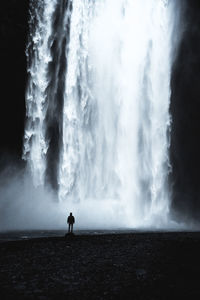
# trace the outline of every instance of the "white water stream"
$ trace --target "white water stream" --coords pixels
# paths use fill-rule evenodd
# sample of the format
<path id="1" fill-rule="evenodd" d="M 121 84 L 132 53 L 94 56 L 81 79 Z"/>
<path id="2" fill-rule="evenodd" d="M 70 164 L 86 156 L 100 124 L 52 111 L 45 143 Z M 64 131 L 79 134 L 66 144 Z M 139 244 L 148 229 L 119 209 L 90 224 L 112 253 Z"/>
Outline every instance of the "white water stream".
<path id="1" fill-rule="evenodd" d="M 133 226 L 167 224 L 170 210 L 170 192 L 168 177 L 170 171 L 169 150 L 170 116 L 169 112 L 170 98 L 170 80 L 174 45 L 172 41 L 176 18 L 174 0 L 81 0 L 65 1 L 39 0 L 35 11 L 36 20 L 30 34 L 32 43 L 29 47 L 33 50 L 29 56 L 29 80 L 26 100 L 27 118 L 24 142 L 24 157 L 28 162 L 35 185 L 45 185 L 45 173 L 49 167 L 46 158 L 47 152 L 50 146 L 45 131 L 49 121 L 45 118 L 50 99 L 45 96 L 49 83 L 50 64 L 53 56 L 51 48 L 55 26 L 53 15 L 58 5 L 62 5 L 62 10 L 66 10 L 63 25 L 67 39 L 65 52 L 66 60 L 65 83 L 63 89 L 63 109 L 60 115 L 56 115 L 62 129 L 57 166 L 58 198 L 63 205 L 78 214 L 82 214 L 87 218 L 102 223 Z M 59 99 L 52 96 L 54 103 Z M 70 30 L 66 32 L 68 23 Z"/>

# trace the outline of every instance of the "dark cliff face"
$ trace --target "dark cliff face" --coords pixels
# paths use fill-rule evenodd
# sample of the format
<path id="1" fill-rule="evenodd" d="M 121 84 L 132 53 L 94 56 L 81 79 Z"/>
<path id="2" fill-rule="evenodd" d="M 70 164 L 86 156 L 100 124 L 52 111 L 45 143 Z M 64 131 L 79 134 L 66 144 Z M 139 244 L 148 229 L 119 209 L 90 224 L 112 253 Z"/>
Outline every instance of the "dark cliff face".
<path id="1" fill-rule="evenodd" d="M 26 79 L 26 62 L 25 49 L 28 26 L 28 6 L 29 0 L 1 0 L 0 3 L 0 87 L 0 135 L 0 152 L 8 153 L 15 153 L 19 158 L 21 154 L 22 140 L 24 125 L 25 97 L 24 99 Z"/>
<path id="2" fill-rule="evenodd" d="M 182 25 L 184 34 L 179 47 L 178 54 L 173 70 L 171 84 L 172 88 L 171 107 L 172 120 L 171 143 L 170 153 L 173 170 L 171 178 L 173 185 L 173 205 L 174 211 L 199 218 L 200 214 L 200 152 L 200 0 L 185 0 L 184 21 Z M 22 150 L 22 143 L 24 127 L 25 113 L 25 90 L 27 75 L 25 50 L 28 31 L 28 14 L 29 0 L 0 0 L 0 83 L 1 87 L 0 94 L 1 101 L 0 112 L 0 153 L 12 153 L 20 159 Z"/>
<path id="3" fill-rule="evenodd" d="M 173 188 L 173 207 L 175 211 L 183 214 L 193 216 L 197 219 L 200 215 L 200 0 L 187 0 L 184 13 L 183 31 L 184 33 L 180 45 L 177 58 L 172 75 L 172 87 L 171 108 L 172 120 L 171 159 L 173 170 L 172 178 Z"/>

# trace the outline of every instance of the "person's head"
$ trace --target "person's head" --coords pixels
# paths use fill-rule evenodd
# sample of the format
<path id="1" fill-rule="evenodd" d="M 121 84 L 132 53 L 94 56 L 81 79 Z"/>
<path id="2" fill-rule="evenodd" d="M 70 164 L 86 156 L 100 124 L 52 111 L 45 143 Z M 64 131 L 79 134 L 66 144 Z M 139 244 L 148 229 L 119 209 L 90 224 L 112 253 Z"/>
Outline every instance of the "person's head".
<path id="1" fill-rule="evenodd" d="M 72 212 L 70 212 L 70 216 L 72 216 Z"/>

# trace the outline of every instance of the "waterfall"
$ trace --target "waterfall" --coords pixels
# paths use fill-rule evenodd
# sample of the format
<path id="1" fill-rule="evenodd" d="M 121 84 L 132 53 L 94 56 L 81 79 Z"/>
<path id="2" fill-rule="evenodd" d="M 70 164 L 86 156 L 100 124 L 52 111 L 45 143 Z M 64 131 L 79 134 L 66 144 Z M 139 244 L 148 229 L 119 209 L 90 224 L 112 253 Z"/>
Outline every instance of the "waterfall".
<path id="1" fill-rule="evenodd" d="M 31 18 L 30 22 L 33 27 L 33 22 L 36 26 L 31 29 L 29 40 L 30 45 L 28 45 L 27 51 L 30 50 L 30 55 L 28 52 L 27 55 L 29 60 L 28 65 L 29 79 L 26 97 L 26 111 L 27 119 L 24 140 L 24 158 L 28 159 L 29 164 L 30 164 L 35 184 L 44 184 L 44 175 L 46 167 L 46 155 L 48 147 L 48 143 L 45 138 L 45 131 L 46 123 L 45 125 L 46 105 L 46 89 L 48 85 L 48 65 L 51 60 L 51 54 L 49 44 L 49 37 L 51 34 L 52 28 L 51 20 L 55 5 L 55 1 L 38 1 L 38 4 L 31 3 L 32 6 L 36 5 L 35 11 Z"/>
<path id="2" fill-rule="evenodd" d="M 27 49 L 29 77 L 26 98 L 27 118 L 24 139 L 24 156 L 31 171 L 35 185 L 50 185 L 57 191 L 58 199 L 68 207 L 74 206 L 76 210 L 88 211 L 88 216 L 99 211 L 105 214 L 107 219 L 117 220 L 124 218 L 124 223 L 133 226 L 156 223 L 166 223 L 169 217 L 170 207 L 170 191 L 168 180 L 170 169 L 169 155 L 170 137 L 170 79 L 174 46 L 172 42 L 176 19 L 174 0 L 59 0 L 40 0 L 31 2 L 30 33 Z"/>

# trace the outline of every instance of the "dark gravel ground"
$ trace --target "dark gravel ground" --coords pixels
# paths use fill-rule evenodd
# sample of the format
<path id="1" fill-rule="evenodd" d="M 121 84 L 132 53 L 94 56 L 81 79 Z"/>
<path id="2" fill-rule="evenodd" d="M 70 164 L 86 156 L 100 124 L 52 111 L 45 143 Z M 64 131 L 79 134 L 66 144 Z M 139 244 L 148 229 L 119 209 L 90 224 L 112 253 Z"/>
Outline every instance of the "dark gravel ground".
<path id="1" fill-rule="evenodd" d="M 54 237 L 33 239 L 21 241 L 4 242 L 0 244 L 0 299 L 89 299 L 183 299 L 200 299 L 200 233 L 176 233 L 139 233 L 92 235 L 77 235 L 71 238 Z"/>

